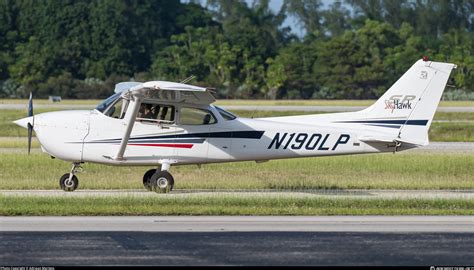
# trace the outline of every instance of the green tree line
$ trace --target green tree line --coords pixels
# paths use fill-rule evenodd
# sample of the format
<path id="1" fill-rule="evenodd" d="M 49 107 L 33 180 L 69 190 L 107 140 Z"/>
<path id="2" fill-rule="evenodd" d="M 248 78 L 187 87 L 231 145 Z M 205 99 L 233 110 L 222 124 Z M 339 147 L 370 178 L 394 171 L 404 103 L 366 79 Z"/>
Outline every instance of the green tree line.
<path id="1" fill-rule="evenodd" d="M 417 60 L 426 54 L 431 60 L 456 63 L 458 67 L 450 78 L 448 96 L 452 98 L 474 98 L 474 0 L 357 0 L 335 1 L 328 4 L 320 0 L 285 0 L 279 11 L 273 11 L 268 0 L 240 1 L 234 0 L 180 1 L 174 0 L 0 0 L 0 97 L 17 98 L 26 97 L 31 90 L 37 98 L 60 94 L 63 98 L 103 98 L 111 94 L 114 84 L 121 81 L 169 80 L 178 82 L 190 76 L 195 75 L 194 84 L 216 88 L 217 98 L 307 99 L 312 98 L 347 99 L 375 98 L 380 95 Z M 284 22 L 291 16 L 304 31 L 304 36 L 297 36 Z"/>

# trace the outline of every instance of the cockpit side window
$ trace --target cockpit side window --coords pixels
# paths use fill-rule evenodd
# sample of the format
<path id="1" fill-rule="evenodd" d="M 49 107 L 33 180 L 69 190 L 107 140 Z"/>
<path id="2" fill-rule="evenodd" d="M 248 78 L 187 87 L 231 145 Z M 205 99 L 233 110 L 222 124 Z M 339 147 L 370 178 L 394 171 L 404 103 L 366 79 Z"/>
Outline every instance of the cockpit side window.
<path id="1" fill-rule="evenodd" d="M 139 111 L 137 115 L 137 121 L 166 123 L 170 124 L 174 123 L 175 114 L 175 110 L 173 106 L 167 105 L 148 103 L 141 103 Z"/>
<path id="2" fill-rule="evenodd" d="M 114 118 L 121 119 L 123 119 L 126 113 L 129 101 L 121 97 L 118 99 L 110 106 L 105 110 L 104 115 Z"/>
<path id="3" fill-rule="evenodd" d="M 218 123 L 214 115 L 210 111 L 202 109 L 195 108 L 183 107 L 180 111 L 180 124 L 185 125 L 206 125 Z"/>

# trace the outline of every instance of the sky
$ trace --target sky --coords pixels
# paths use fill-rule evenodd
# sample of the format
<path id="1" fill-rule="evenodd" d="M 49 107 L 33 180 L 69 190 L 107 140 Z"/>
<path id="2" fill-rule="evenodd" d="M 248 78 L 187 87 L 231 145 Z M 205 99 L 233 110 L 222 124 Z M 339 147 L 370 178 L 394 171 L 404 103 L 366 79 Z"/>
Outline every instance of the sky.
<path id="1" fill-rule="evenodd" d="M 302 26 L 298 24 L 296 19 L 292 17 L 287 17 L 284 23 L 283 22 L 283 27 L 291 26 L 291 32 L 295 34 L 299 37 L 303 37 L 305 33 L 305 31 L 302 27 Z M 279 11 L 283 3 L 283 0 L 270 0 L 269 3 L 270 3 L 270 7 L 275 13 Z M 246 0 L 247 4 L 251 4 L 252 0 Z M 323 1 L 326 2 L 328 1 Z"/>

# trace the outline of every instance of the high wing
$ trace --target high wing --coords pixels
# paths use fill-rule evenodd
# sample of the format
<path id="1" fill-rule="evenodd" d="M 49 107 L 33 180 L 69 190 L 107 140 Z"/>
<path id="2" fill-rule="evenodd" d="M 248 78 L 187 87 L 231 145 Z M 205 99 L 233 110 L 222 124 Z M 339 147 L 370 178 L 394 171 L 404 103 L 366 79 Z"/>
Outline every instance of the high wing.
<path id="1" fill-rule="evenodd" d="M 140 82 L 119 82 L 121 83 L 117 83 L 115 86 L 114 92 L 117 93 L 121 93 L 135 86 L 143 84 Z"/>
<path id="2" fill-rule="evenodd" d="M 206 105 L 213 103 L 215 100 L 214 96 L 210 93 L 210 89 L 186 84 L 164 81 L 150 81 L 145 83 L 129 82 L 125 82 L 117 84 L 115 90 L 117 92 L 125 92 L 124 96 L 131 95 L 140 95 L 145 99 L 149 99 L 158 100 L 166 102 Z"/>

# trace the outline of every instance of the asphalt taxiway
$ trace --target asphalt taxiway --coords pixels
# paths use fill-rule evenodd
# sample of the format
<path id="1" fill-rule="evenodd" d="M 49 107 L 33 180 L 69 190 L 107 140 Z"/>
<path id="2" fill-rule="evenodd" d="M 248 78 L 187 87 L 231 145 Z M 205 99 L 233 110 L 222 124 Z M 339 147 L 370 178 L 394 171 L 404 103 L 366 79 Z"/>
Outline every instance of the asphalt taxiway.
<path id="1" fill-rule="evenodd" d="M 474 217 L 442 216 L 409 216 L 391 217 L 371 216 L 357 217 L 343 216 L 339 217 L 0 217 L 0 262 L 4 265 L 33 265 L 37 266 L 78 265 L 340 265 L 402 266 L 411 265 L 472 265 L 474 245 Z"/>

